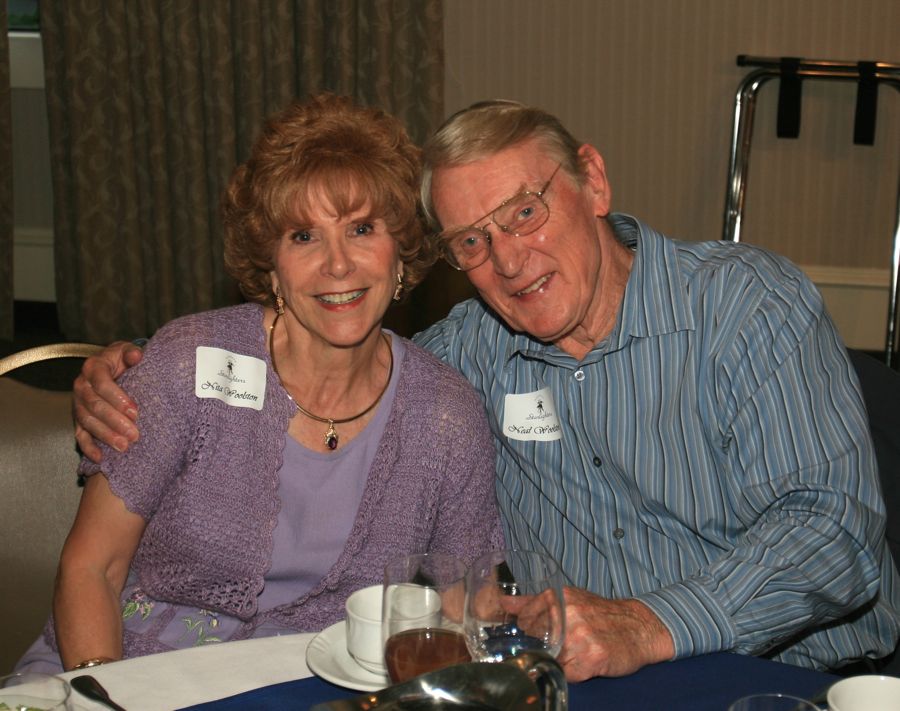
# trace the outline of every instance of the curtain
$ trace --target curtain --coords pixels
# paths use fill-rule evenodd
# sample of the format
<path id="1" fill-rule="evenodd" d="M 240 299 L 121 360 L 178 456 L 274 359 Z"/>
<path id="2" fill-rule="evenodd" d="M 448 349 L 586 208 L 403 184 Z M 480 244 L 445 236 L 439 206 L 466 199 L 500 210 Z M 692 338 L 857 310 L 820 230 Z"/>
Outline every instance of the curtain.
<path id="1" fill-rule="evenodd" d="M 0 340 L 13 340 L 13 194 L 12 171 L 12 128 L 9 47 L 7 29 L 7 3 L 0 0 L 0 62 Z"/>
<path id="2" fill-rule="evenodd" d="M 265 117 L 297 98 L 323 89 L 352 96 L 360 102 L 379 106 L 403 119 L 414 139 L 422 141 L 442 119 L 443 55 L 440 0 L 71 0 L 40 5 L 51 147 L 58 305 L 61 329 L 68 338 L 98 342 L 149 334 L 174 316 L 237 302 L 238 292 L 224 273 L 218 207 L 220 195 L 234 166 L 246 157 Z"/>

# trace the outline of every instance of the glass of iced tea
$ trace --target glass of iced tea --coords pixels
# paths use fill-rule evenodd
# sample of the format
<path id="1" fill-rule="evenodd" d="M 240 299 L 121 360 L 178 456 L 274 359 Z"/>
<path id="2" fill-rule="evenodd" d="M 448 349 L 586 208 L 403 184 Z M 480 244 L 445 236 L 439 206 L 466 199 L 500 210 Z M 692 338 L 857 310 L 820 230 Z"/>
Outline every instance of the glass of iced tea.
<path id="1" fill-rule="evenodd" d="M 471 661 L 462 630 L 466 566 L 461 560 L 450 554 L 436 553 L 403 555 L 385 566 L 382 617 L 382 638 L 384 643 L 386 667 L 392 683 L 401 683 L 421 674 L 452 665 Z"/>

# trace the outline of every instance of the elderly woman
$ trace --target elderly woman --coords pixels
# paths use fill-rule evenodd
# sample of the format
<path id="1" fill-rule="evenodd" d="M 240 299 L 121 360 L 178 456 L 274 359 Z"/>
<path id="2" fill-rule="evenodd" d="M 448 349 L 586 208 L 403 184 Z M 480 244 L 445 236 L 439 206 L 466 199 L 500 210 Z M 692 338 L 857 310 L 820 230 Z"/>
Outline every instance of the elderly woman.
<path id="1" fill-rule="evenodd" d="M 100 465 L 84 460 L 80 471 L 88 477 L 78 514 L 61 556 L 53 621 L 18 666 L 52 671 L 216 641 L 321 629 L 342 618 L 345 599 L 355 589 L 381 581 L 384 562 L 399 553 L 432 550 L 454 553 L 467 560 L 502 541 L 493 491 L 493 447 L 481 403 L 465 379 L 417 346 L 381 328 L 387 307 L 421 280 L 429 263 L 415 201 L 420 155 L 397 120 L 376 109 L 355 107 L 348 99 L 325 95 L 292 106 L 268 122 L 248 161 L 235 170 L 223 202 L 226 265 L 251 303 L 180 318 L 159 329 L 141 359 L 120 381 L 140 406 L 141 439 L 123 453 L 105 448 Z"/>

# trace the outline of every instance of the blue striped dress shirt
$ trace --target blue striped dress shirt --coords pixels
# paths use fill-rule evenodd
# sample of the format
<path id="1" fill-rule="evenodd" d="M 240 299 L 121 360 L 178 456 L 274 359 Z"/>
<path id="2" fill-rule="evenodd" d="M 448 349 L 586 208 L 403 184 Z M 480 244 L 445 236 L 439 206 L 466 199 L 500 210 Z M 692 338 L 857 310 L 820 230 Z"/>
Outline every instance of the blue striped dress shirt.
<path id="1" fill-rule="evenodd" d="M 844 347 L 813 284 L 789 261 L 748 245 L 725 242 L 691 243 L 668 239 L 626 215 L 609 217 L 617 237 L 636 252 L 615 330 L 580 361 L 557 348 L 508 329 L 479 299 L 465 301 L 415 339 L 468 377 L 484 400 L 497 445 L 497 493 L 509 545 L 546 551 L 561 563 L 568 583 L 610 598 L 634 597 L 649 605 L 672 633 L 677 658 L 723 650 L 762 655 L 805 666 L 830 668 L 865 655 L 879 658 L 892 650 L 900 632 L 900 581 L 884 540 L 885 516 L 863 401 Z"/>

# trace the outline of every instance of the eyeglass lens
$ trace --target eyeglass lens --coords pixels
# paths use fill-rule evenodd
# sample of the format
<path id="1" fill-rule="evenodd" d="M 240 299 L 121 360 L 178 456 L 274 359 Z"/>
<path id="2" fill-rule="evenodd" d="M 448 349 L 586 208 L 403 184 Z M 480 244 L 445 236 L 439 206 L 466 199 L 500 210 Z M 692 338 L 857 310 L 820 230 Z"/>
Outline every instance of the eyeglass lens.
<path id="1" fill-rule="evenodd" d="M 548 207 L 536 193 L 517 195 L 493 212 L 491 221 L 504 232 L 517 237 L 529 234 L 542 226 L 546 221 L 549 214 Z M 464 229 L 447 236 L 445 243 L 450 255 L 460 269 L 469 269 L 478 266 L 486 260 L 490 251 L 490 237 L 484 228 L 473 227 Z"/>

